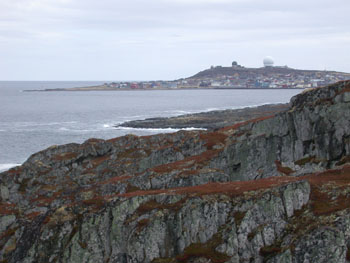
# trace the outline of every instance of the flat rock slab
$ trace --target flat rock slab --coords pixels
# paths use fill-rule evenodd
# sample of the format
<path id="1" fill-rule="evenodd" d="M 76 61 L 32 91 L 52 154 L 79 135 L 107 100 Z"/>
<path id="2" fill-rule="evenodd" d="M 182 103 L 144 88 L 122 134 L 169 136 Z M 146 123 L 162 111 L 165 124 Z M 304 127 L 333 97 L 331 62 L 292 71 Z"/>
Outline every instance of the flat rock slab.
<path id="1" fill-rule="evenodd" d="M 235 124 L 236 123 L 269 115 L 273 115 L 286 110 L 289 108 L 289 104 L 271 104 L 255 107 L 249 107 L 241 109 L 230 109 L 226 110 L 205 112 L 193 114 L 188 114 L 175 117 L 163 118 L 150 118 L 143 120 L 138 120 L 125 122 L 115 127 L 145 128 L 172 128 L 176 129 L 191 128 L 216 129 Z"/>

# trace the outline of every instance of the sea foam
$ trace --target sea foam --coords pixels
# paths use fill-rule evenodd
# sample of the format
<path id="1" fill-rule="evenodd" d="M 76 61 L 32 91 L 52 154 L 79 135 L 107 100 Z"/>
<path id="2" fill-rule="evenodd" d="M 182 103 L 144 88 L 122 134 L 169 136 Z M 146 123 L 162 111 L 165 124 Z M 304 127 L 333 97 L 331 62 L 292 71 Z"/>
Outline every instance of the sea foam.
<path id="1" fill-rule="evenodd" d="M 127 127 L 120 126 L 116 127 L 117 130 L 121 130 L 140 131 L 158 132 L 176 132 L 182 130 L 188 131 L 199 130 L 205 130 L 207 129 L 199 128 L 190 127 L 186 128 L 181 128 L 177 129 L 173 128 L 137 128 Z"/>

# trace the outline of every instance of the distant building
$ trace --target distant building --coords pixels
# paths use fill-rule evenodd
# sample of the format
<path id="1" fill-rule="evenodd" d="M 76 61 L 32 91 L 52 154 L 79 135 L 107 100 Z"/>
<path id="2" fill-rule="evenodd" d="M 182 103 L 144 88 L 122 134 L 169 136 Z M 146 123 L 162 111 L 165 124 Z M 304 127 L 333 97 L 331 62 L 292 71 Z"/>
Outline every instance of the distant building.
<path id="1" fill-rule="evenodd" d="M 139 84 L 137 83 L 131 83 L 130 88 L 133 89 L 138 89 L 139 88 Z"/>
<path id="2" fill-rule="evenodd" d="M 235 68 L 241 68 L 243 67 L 236 62 L 238 61 L 233 61 L 232 63 L 232 67 Z"/>
<path id="3" fill-rule="evenodd" d="M 264 67 L 272 67 L 274 66 L 274 62 L 272 57 L 268 56 L 264 58 L 263 61 Z"/>

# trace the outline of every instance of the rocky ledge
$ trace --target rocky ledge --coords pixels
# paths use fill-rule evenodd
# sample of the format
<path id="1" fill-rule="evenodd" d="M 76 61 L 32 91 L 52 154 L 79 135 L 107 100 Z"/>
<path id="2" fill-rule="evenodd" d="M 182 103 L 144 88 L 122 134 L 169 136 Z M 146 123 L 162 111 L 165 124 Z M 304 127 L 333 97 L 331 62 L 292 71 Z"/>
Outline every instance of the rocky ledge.
<path id="1" fill-rule="evenodd" d="M 269 262 L 349 262 L 350 255 L 350 80 L 305 92 L 292 98 L 289 110 L 273 115 L 265 116 L 212 131 L 196 131 L 140 137 L 130 135 L 109 140 L 91 139 L 82 144 L 70 144 L 52 147 L 31 156 L 23 165 L 0 174 L 0 262 L 119 262 L 123 263 L 206 262 Z"/>
<path id="2" fill-rule="evenodd" d="M 150 118 L 143 120 L 127 121 L 115 127 L 147 128 L 171 128 L 176 129 L 191 128 L 212 129 L 216 129 L 235 124 L 244 121 L 278 113 L 287 110 L 290 106 L 287 104 L 271 104 L 255 107 L 249 107 L 241 109 L 237 109 L 219 110 L 199 113 L 182 115 L 181 116 L 164 118 Z"/>

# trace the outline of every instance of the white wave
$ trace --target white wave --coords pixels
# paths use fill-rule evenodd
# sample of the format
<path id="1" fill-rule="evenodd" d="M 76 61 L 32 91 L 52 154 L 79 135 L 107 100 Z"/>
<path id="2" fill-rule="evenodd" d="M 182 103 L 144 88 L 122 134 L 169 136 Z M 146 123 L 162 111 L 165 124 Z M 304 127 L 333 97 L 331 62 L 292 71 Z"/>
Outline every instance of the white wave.
<path id="1" fill-rule="evenodd" d="M 177 110 L 173 112 L 175 113 L 178 114 L 176 113 L 183 114 L 187 114 L 191 112 L 191 111 Z"/>
<path id="2" fill-rule="evenodd" d="M 199 130 L 208 130 L 204 128 L 203 128 L 187 127 L 189 128 L 183 128 L 179 130 L 183 130 L 188 131 Z"/>
<path id="3" fill-rule="evenodd" d="M 0 132 L 5 132 L 7 130 L 4 130 L 0 129 Z"/>
<path id="4" fill-rule="evenodd" d="M 267 103 L 254 104 L 239 106 L 237 106 L 229 108 L 230 109 L 235 109 L 233 110 L 237 109 L 252 108 L 254 108 L 267 105 L 279 104 L 286 103 L 284 102 L 265 102 Z"/>
<path id="5" fill-rule="evenodd" d="M 215 111 L 223 109 L 221 108 L 209 108 L 204 111 L 206 112 Z"/>
<path id="6" fill-rule="evenodd" d="M 7 170 L 13 167 L 21 165 L 21 164 L 6 163 L 4 164 L 0 164 L 0 172 L 6 171 Z"/>
<path id="7" fill-rule="evenodd" d="M 140 118 L 144 118 L 148 115 L 136 115 L 132 116 L 122 117 L 123 118 L 129 118 L 133 119 Z"/>
<path id="8" fill-rule="evenodd" d="M 95 126 L 92 128 L 86 127 L 88 128 L 83 128 L 83 127 L 79 129 L 80 128 L 70 128 L 62 127 L 57 130 L 60 132 L 77 133 L 81 133 L 98 132 L 105 131 L 107 127 L 103 125 L 98 125 L 97 127 Z M 110 127 L 113 128 L 112 124 Z"/>
<path id="9" fill-rule="evenodd" d="M 189 110 L 190 111 L 186 110 L 188 111 L 180 110 L 171 110 L 167 111 L 162 111 L 162 113 L 166 113 L 166 115 L 183 115 L 190 114 L 197 111 L 193 110 L 195 111 L 191 110 L 193 111 Z"/>
<path id="10" fill-rule="evenodd" d="M 182 130 L 188 131 L 199 130 L 207 130 L 203 128 L 187 127 L 189 128 L 181 128 L 177 129 L 173 128 L 135 128 L 119 126 L 115 128 L 118 130 L 124 130 L 137 131 L 141 131 L 158 132 L 176 132 Z"/>
<path id="11" fill-rule="evenodd" d="M 252 104 L 237 106 L 227 107 L 209 108 L 203 111 L 199 111 L 198 113 L 202 112 L 206 112 L 222 110 L 237 110 L 247 108 L 254 108 L 262 106 L 276 104 L 281 104 L 286 102 L 265 102 L 263 103 L 256 104 Z"/>
<path id="12" fill-rule="evenodd" d="M 17 122 L 16 121 L 15 126 L 20 127 L 28 127 L 45 126 L 49 126 L 60 125 L 69 124 L 73 124 L 78 123 L 75 121 L 69 121 L 65 122 L 50 122 L 46 123 L 30 122 Z"/>
<path id="13" fill-rule="evenodd" d="M 114 123 L 110 126 L 113 127 L 117 125 L 122 124 L 122 123 L 130 121 L 131 120 L 127 120 L 123 121 L 118 121 L 112 122 Z"/>
<path id="14" fill-rule="evenodd" d="M 65 122 L 57 122 L 43 123 L 39 123 L 36 125 L 41 126 L 50 126 L 55 125 L 70 124 L 75 124 L 78 122 L 74 121 L 69 121 Z"/>
<path id="15" fill-rule="evenodd" d="M 69 130 L 72 132 L 78 132 L 76 133 L 83 132 L 98 132 L 104 130 L 102 129 L 75 129 L 73 130 Z"/>

